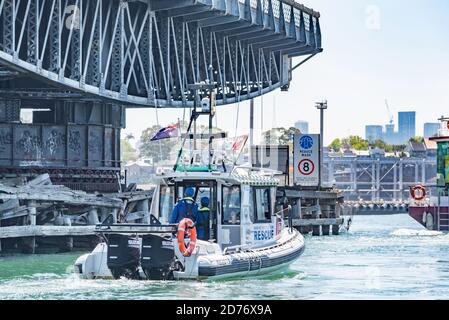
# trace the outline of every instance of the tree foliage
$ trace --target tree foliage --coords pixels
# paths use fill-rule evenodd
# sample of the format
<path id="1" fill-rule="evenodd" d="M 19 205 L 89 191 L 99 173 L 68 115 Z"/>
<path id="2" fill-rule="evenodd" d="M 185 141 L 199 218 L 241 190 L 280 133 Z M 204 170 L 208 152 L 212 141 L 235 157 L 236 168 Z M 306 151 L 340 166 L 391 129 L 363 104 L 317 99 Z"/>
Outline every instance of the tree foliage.
<path id="1" fill-rule="evenodd" d="M 341 138 L 335 138 L 329 146 L 332 150 L 337 151 L 342 148 L 353 149 L 360 151 L 361 150 L 367 150 L 370 148 L 377 148 L 382 149 L 389 153 L 395 152 L 396 153 L 404 153 L 405 149 L 406 149 L 406 145 L 391 145 L 384 142 L 383 140 L 379 139 L 371 143 L 364 139 L 358 136 L 350 136 L 350 137 L 339 139 Z"/>
<path id="2" fill-rule="evenodd" d="M 370 147 L 382 149 L 386 149 L 387 145 L 388 146 L 383 140 L 379 139 L 377 140 L 372 143 L 370 143 Z"/>
<path id="3" fill-rule="evenodd" d="M 131 140 L 135 139 L 134 135 L 131 133 L 129 133 L 125 135 L 125 139 L 127 140 Z"/>
<path id="4" fill-rule="evenodd" d="M 300 130 L 294 127 L 286 128 L 280 127 L 278 128 L 274 128 L 267 131 L 263 132 L 262 137 L 263 143 L 267 145 L 288 145 L 292 143 L 293 143 L 294 135 L 296 134 L 300 134 L 301 132 Z"/>
<path id="5" fill-rule="evenodd" d="M 424 138 L 422 137 L 416 136 L 411 138 L 410 137 L 409 142 L 420 143 L 424 142 Z"/>
<path id="6" fill-rule="evenodd" d="M 369 148 L 369 142 L 359 136 L 350 136 L 347 138 L 342 139 L 342 144 L 350 147 L 358 151 L 364 150 L 368 150 Z"/>
<path id="7" fill-rule="evenodd" d="M 329 148 L 330 148 L 335 151 L 339 151 L 343 146 L 342 141 L 338 138 L 337 138 L 333 140 L 329 146 Z"/>
<path id="8" fill-rule="evenodd" d="M 387 144 L 384 149 L 385 149 L 386 152 L 391 153 L 393 152 L 398 153 L 404 153 L 406 149 L 406 145 L 389 145 Z"/>
<path id="9" fill-rule="evenodd" d="M 152 158 L 156 161 L 166 160 L 170 159 L 170 155 L 174 148 L 178 144 L 178 139 L 174 138 L 170 139 L 166 139 L 155 141 L 151 141 L 155 134 L 163 128 L 157 125 L 152 126 L 143 131 L 140 139 L 139 150 L 141 157 L 147 157 Z"/>
<path id="10" fill-rule="evenodd" d="M 133 161 L 137 161 L 138 157 L 137 151 L 133 148 L 128 138 L 124 138 L 126 139 L 121 139 L 120 143 L 121 151 L 121 160 L 125 163 Z"/>

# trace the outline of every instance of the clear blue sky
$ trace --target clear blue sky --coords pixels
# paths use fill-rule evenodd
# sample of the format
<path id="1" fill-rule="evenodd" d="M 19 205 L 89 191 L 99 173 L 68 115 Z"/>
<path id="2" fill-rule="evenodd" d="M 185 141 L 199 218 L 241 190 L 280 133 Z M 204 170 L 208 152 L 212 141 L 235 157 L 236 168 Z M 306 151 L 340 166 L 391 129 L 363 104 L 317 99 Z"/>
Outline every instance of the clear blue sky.
<path id="1" fill-rule="evenodd" d="M 326 113 L 326 124 L 325 139 L 327 143 L 333 138 L 355 134 L 364 136 L 364 124 L 386 124 L 389 119 L 384 102 L 386 97 L 397 122 L 397 111 L 413 110 L 417 112 L 417 133 L 422 134 L 423 122 L 435 122 L 440 115 L 449 115 L 449 0 L 302 0 L 304 4 L 322 13 L 321 23 L 324 52 L 317 56 L 295 71 L 289 92 L 276 92 L 256 100 L 256 131 L 261 129 L 260 108 L 263 102 L 263 130 L 275 126 L 292 126 L 297 119 L 310 121 L 311 131 L 319 131 L 318 113 L 314 108 L 314 102 L 328 99 L 329 109 Z M 124 133 L 132 132 L 138 138 L 142 130 L 157 122 L 154 109 L 148 110 L 136 109 L 128 111 L 127 128 Z M 217 116 L 218 126 L 235 134 L 237 105 L 219 107 Z M 238 135 L 248 133 L 249 103 L 240 103 Z M 166 125 L 183 117 L 182 111 L 171 109 L 165 111 L 159 110 L 160 125 Z"/>

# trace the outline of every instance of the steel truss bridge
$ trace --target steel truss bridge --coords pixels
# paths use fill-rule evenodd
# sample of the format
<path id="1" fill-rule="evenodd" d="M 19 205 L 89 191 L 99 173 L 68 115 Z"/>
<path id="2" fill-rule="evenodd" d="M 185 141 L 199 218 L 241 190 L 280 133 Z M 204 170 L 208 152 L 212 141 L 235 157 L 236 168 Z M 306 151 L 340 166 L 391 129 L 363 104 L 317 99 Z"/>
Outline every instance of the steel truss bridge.
<path id="1" fill-rule="evenodd" d="M 108 101 L 114 104 L 147 107 L 191 107 L 195 96 L 187 88 L 188 84 L 203 82 L 215 84 L 217 89 L 216 105 L 230 104 L 257 97 L 279 88 L 288 89 L 292 72 L 292 57 L 312 56 L 322 51 L 321 46 L 320 14 L 291 0 L 57 0 L 0 0 L 0 96 L 4 98 L 55 99 L 65 99 L 93 101 Z"/>

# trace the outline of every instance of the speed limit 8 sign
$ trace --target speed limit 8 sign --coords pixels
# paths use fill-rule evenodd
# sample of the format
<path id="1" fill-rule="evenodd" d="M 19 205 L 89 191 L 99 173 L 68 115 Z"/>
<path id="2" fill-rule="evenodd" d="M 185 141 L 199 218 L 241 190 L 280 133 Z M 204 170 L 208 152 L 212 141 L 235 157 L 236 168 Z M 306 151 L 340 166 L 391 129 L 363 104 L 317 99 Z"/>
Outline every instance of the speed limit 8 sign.
<path id="1" fill-rule="evenodd" d="M 319 182 L 319 148 L 320 150 L 319 141 L 319 135 L 295 135 L 294 142 L 294 180 L 296 185 L 307 186 L 318 186 Z"/>
<path id="2" fill-rule="evenodd" d="M 312 175 L 315 169 L 315 165 L 314 162 L 308 159 L 301 160 L 298 166 L 299 173 L 306 176 L 308 176 Z"/>

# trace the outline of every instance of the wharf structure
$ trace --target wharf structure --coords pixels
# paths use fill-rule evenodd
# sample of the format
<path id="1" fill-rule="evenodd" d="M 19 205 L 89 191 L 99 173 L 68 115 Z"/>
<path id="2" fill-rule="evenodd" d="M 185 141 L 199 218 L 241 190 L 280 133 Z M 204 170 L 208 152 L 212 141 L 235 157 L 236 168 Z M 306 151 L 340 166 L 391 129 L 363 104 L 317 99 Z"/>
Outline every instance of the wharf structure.
<path id="1" fill-rule="evenodd" d="M 126 108 L 192 108 L 197 97 L 188 85 L 205 82 L 215 87 L 215 105 L 220 106 L 255 98 L 277 89 L 288 90 L 295 69 L 322 51 L 319 13 L 291 0 L 30 0 L 0 0 L 0 178 L 31 180 L 47 172 L 52 183 L 76 190 L 106 194 L 126 191 L 126 186 L 121 185 L 120 134 L 126 123 Z M 41 223 L 54 226 L 57 214 L 47 220 L 33 219 L 42 212 L 25 203 L 30 199 L 18 199 L 13 208 L 27 205 L 27 219 L 6 219 L 11 213 L 6 205 L 0 214 L 2 223 L 31 226 L 22 236 L 34 237 L 43 235 L 35 227 Z M 129 204 L 125 198 L 124 203 L 114 218 L 119 221 Z M 32 118 L 25 122 L 21 116 L 26 109 L 32 112 Z M 44 201 L 43 208 L 53 206 L 57 202 L 49 198 Z M 21 233 L 13 232 L 7 237 L 19 238 Z M 21 181 L 13 186 L 26 185 L 27 181 Z M 6 234 L 0 227 L 0 239 Z M 51 231 L 43 236 L 53 236 Z"/>
<path id="2" fill-rule="evenodd" d="M 355 152 L 351 151 L 341 152 L 325 152 L 323 173 L 325 185 L 334 186 L 344 192 L 345 199 L 355 201 L 361 200 L 370 204 L 381 206 L 386 203 L 402 204 L 408 201 L 410 197 L 410 187 L 420 184 L 429 186 L 428 191 L 435 193 L 436 178 L 437 154 L 436 143 L 428 139 L 421 143 L 409 143 L 405 156 L 401 156 L 385 153 L 385 150 L 375 149 L 365 152 Z"/>
<path id="3" fill-rule="evenodd" d="M 346 218 L 346 222 L 352 217 L 354 209 L 352 206 L 345 204 L 343 192 L 333 187 L 328 187 L 323 185 L 309 186 L 304 186 L 294 183 L 292 176 L 291 154 L 289 145 L 263 145 L 261 146 L 253 146 L 251 156 L 253 167 L 262 167 L 277 171 L 280 184 L 277 191 L 277 199 L 281 201 L 288 200 L 288 204 L 291 208 L 287 214 L 293 226 L 299 230 L 302 234 L 307 234 L 311 233 L 315 236 L 339 235 Z"/>
<path id="4" fill-rule="evenodd" d="M 280 187 L 280 193 L 287 197 L 292 205 L 292 211 L 288 213 L 291 217 L 293 226 L 299 230 L 303 234 L 307 234 L 312 233 L 313 236 L 318 236 L 339 235 L 341 229 L 345 221 L 345 215 L 348 219 L 353 216 L 352 209 L 344 203 L 344 198 L 343 194 L 340 190 L 329 188 L 306 188 L 295 186 L 287 186 L 285 187 Z"/>

